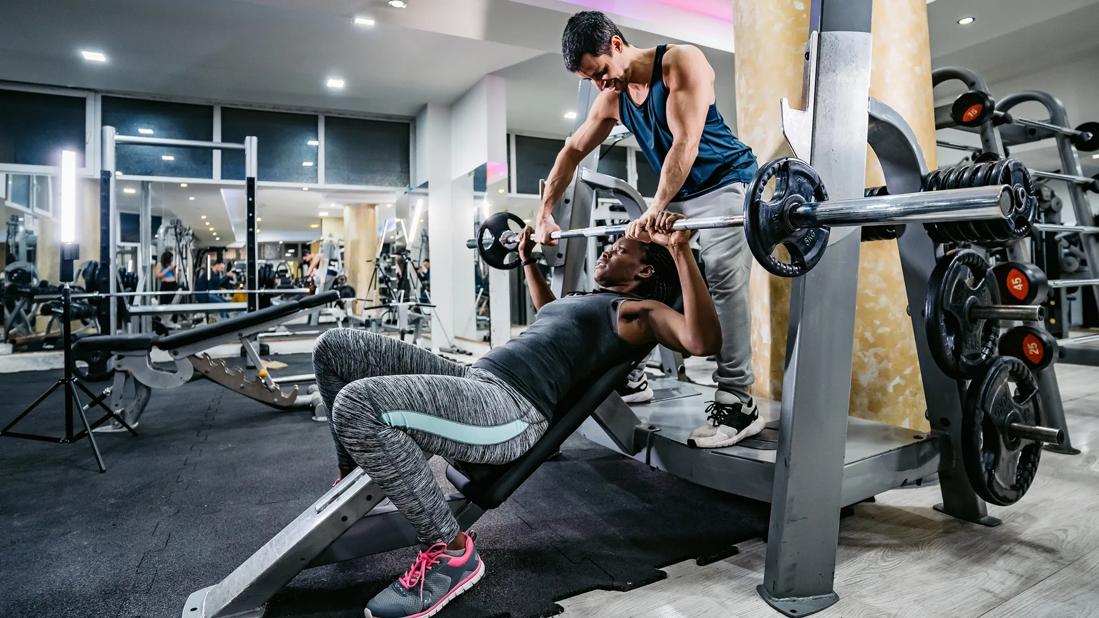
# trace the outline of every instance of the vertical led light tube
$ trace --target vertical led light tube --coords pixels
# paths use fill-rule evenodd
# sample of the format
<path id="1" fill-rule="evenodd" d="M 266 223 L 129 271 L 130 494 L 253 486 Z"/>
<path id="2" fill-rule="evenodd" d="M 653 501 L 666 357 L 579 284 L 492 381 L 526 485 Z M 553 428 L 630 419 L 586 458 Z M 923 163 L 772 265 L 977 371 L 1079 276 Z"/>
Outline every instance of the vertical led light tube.
<path id="1" fill-rule="evenodd" d="M 61 242 L 66 244 L 75 242 L 76 214 L 76 152 L 69 150 L 63 150 L 61 154 L 60 195 Z"/>

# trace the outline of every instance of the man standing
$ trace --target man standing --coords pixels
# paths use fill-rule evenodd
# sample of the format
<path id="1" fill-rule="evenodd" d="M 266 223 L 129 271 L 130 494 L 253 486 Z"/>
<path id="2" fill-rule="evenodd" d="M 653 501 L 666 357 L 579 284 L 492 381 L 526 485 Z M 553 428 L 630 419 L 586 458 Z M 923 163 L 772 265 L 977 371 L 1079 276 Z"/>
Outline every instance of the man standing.
<path id="1" fill-rule="evenodd" d="M 547 179 L 537 222 L 536 241 L 552 246 L 558 243 L 549 234 L 559 228 L 551 214 L 584 157 L 606 139 L 619 121 L 634 135 L 647 161 L 660 176 L 655 198 L 639 221 L 647 233 L 657 215 L 666 210 L 681 212 L 689 218 L 733 215 L 742 212 L 745 186 L 754 176 L 758 166 L 750 148 L 736 138 L 715 106 L 714 71 L 699 48 L 688 45 L 661 45 L 646 49 L 630 46 L 617 26 L 601 12 L 585 11 L 571 16 L 562 35 L 562 50 L 567 70 L 593 82 L 601 90 L 583 124 L 568 138 Z M 727 447 L 760 432 L 764 426 L 749 392 L 754 379 L 751 368 L 751 326 L 748 295 L 750 255 L 740 228 L 724 228 L 698 231 L 707 282 L 718 313 L 723 340 L 714 377 L 719 389 L 708 411 L 708 422 L 692 432 L 689 445 L 703 448 Z"/>

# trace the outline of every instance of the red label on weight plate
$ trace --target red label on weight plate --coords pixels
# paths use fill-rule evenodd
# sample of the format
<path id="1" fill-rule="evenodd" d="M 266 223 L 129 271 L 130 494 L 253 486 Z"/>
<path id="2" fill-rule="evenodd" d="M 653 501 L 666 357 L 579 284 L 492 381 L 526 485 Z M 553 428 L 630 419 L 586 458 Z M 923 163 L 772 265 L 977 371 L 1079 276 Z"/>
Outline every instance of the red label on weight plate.
<path id="1" fill-rule="evenodd" d="M 1029 289 L 1029 280 L 1021 271 L 1015 268 L 1011 268 L 1008 273 L 1006 279 L 1007 284 L 1006 287 L 1010 294 L 1020 301 L 1027 299 Z"/>
<path id="2" fill-rule="evenodd" d="M 978 103 L 967 108 L 962 115 L 962 119 L 963 123 L 970 123 L 977 119 L 982 114 L 984 106 Z"/>
<path id="3" fill-rule="evenodd" d="M 1043 360 L 1045 353 L 1044 347 L 1038 337 L 1032 334 L 1029 334 L 1024 337 L 1022 342 L 1023 346 L 1023 352 L 1028 361 L 1035 365 L 1039 365 Z"/>

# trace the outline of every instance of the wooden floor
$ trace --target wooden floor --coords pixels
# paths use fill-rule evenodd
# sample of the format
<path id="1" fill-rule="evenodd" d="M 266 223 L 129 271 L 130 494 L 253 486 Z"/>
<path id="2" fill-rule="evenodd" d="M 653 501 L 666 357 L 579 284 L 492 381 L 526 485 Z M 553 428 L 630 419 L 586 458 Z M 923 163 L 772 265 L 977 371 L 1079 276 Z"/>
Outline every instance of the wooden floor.
<path id="1" fill-rule="evenodd" d="M 1004 521 L 998 528 L 985 528 L 950 518 L 930 508 L 939 500 L 939 487 L 896 490 L 878 496 L 876 503 L 858 505 L 853 516 L 842 519 L 835 587 L 841 601 L 816 616 L 826 617 L 941 616 L 959 617 L 1058 617 L 1099 616 L 1099 368 L 1062 365 L 1057 368 L 1073 445 L 1083 451 L 1078 457 L 1044 453 L 1037 480 L 1023 500 L 1011 507 L 990 507 L 990 512 Z M 626 593 L 596 591 L 560 601 L 566 616 L 655 617 L 780 616 L 760 599 L 754 589 L 762 581 L 765 547 L 761 540 L 743 544 L 738 555 L 700 568 L 691 561 L 670 566 L 665 580 Z"/>

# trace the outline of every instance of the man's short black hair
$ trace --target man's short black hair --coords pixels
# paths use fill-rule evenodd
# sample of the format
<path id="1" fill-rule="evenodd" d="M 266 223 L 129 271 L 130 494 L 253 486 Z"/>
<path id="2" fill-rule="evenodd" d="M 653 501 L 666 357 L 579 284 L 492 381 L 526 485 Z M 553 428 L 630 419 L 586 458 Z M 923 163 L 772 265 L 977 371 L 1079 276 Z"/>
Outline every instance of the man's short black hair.
<path id="1" fill-rule="evenodd" d="M 562 52 L 566 68 L 569 72 L 574 73 L 579 70 L 581 59 L 586 54 L 597 56 L 609 54 L 612 37 L 616 35 L 622 39 L 623 43 L 628 43 L 621 31 L 604 13 L 596 11 L 583 11 L 575 14 L 569 19 L 562 35 Z"/>

